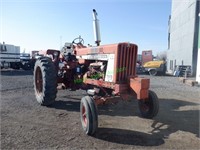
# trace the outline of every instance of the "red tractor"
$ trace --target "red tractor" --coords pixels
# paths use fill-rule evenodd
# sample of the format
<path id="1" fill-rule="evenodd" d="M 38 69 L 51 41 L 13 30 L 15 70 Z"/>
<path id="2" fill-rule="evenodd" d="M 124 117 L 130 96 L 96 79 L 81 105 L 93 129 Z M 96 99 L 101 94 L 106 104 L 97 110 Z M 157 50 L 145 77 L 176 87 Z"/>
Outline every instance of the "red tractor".
<path id="1" fill-rule="evenodd" d="M 97 46 L 93 47 L 88 47 L 84 46 L 84 40 L 80 37 L 76 38 L 72 43 L 66 43 L 62 51 L 56 50 L 48 50 L 44 52 L 40 52 L 41 57 L 36 61 L 34 69 L 34 88 L 37 101 L 42 105 L 47 106 L 53 104 L 56 98 L 58 84 L 62 84 L 62 88 L 75 90 L 78 89 L 82 89 L 87 90 L 88 96 L 84 96 L 81 100 L 80 105 L 80 109 L 81 121 L 84 132 L 89 135 L 93 135 L 98 127 L 98 121 L 97 106 L 105 103 L 117 97 L 123 97 L 123 99 L 127 99 L 131 97 L 138 100 L 139 108 L 142 116 L 146 118 L 152 118 L 157 115 L 159 108 L 159 104 L 157 96 L 154 92 L 149 90 L 150 79 L 140 78 L 136 75 L 137 45 L 130 43 L 122 43 L 100 46 L 100 42 L 99 25 L 96 11 L 93 10 L 95 38 Z"/>

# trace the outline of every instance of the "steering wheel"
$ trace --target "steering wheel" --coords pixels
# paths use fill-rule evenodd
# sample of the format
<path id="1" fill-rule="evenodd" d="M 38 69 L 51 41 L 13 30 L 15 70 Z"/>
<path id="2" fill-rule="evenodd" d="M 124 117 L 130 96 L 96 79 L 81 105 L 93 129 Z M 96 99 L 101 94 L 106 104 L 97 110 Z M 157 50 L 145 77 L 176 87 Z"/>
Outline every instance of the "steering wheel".
<path id="1" fill-rule="evenodd" d="M 79 37 L 74 39 L 72 43 L 75 44 L 80 44 L 84 45 L 84 42 L 83 37 L 82 39 L 80 35 Z"/>
<path id="2" fill-rule="evenodd" d="M 80 35 L 79 37 L 75 38 L 72 43 L 77 44 L 82 44 L 83 46 L 84 42 L 83 37 L 82 39 Z"/>

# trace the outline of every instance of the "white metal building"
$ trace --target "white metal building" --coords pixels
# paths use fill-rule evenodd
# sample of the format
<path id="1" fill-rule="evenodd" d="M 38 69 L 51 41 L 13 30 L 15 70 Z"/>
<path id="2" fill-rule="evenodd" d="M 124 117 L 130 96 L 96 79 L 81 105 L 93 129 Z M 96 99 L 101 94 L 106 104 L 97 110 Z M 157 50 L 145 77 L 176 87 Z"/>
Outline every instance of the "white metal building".
<path id="1" fill-rule="evenodd" d="M 199 84 L 200 82 L 200 11 L 199 13 L 199 27 L 198 40 L 198 52 L 197 63 L 197 67 L 196 78 L 196 82 L 197 80 Z"/>
<path id="2" fill-rule="evenodd" d="M 171 16 L 169 22 L 169 41 L 169 46 L 167 56 L 167 69 L 169 73 L 173 73 L 174 72 L 177 65 L 184 65 L 191 66 L 193 73 L 193 75 L 195 75 L 197 70 L 197 63 L 198 47 L 198 43 L 199 21 L 199 16 L 198 18 L 200 4 L 198 0 L 183 0 L 185 1 L 177 0 L 172 0 L 172 5 Z"/>

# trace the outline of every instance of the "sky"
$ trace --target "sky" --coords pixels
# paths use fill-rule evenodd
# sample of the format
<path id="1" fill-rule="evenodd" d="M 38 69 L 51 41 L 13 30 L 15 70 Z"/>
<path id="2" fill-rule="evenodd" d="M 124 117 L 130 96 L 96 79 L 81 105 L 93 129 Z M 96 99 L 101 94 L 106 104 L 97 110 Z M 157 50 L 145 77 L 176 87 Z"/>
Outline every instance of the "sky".
<path id="1" fill-rule="evenodd" d="M 4 42 L 8 44 L 12 44 L 20 47 L 22 51 L 28 52 L 34 50 L 55 49 L 59 49 L 63 46 L 65 42 L 72 42 L 74 38 L 78 37 L 79 35 L 85 40 L 85 45 L 90 44 L 95 46 L 93 28 L 93 23 L 92 10 L 96 9 L 100 21 L 101 45 L 123 42 L 130 42 L 138 45 L 139 53 L 143 50 L 153 50 L 154 54 L 161 51 L 167 50 L 168 26 L 168 19 L 171 12 L 171 0 L 0 0 L 0 42 Z"/>

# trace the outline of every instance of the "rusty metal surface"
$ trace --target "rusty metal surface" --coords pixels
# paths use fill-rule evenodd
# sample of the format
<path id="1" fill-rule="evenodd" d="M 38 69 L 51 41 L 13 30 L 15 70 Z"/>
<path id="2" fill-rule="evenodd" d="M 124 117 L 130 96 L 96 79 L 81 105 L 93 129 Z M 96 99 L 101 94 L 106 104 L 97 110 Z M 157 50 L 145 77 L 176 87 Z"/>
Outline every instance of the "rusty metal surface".
<path id="1" fill-rule="evenodd" d="M 92 54 L 98 53 L 99 54 L 115 54 L 114 73 L 114 83 L 119 82 L 117 83 L 123 82 L 127 82 L 129 77 L 131 76 L 135 76 L 136 74 L 136 69 L 137 53 L 138 49 L 137 45 L 129 43 L 119 43 L 117 44 L 106 45 L 95 47 L 90 47 L 78 49 L 76 49 L 76 52 L 77 56 Z M 125 69 L 122 71 L 118 71 L 118 69 L 122 69 L 123 68 Z M 83 61 L 82 59 L 81 61 Z"/>
<path id="2" fill-rule="evenodd" d="M 150 83 L 150 79 L 142 78 L 130 78 L 130 86 L 133 91 L 137 94 L 137 99 L 141 100 L 141 99 L 145 100 L 143 99 L 148 99 L 148 92 Z"/>
<path id="3" fill-rule="evenodd" d="M 98 54 L 96 53 L 101 54 L 114 54 L 117 48 L 118 44 L 113 44 L 109 45 L 104 45 L 96 47 L 85 47 L 87 48 L 79 47 L 81 48 L 77 47 L 76 46 L 75 52 L 76 50 L 76 55 L 78 56 L 92 54 Z"/>
<path id="4" fill-rule="evenodd" d="M 136 70 L 137 52 L 138 48 L 137 45 L 133 44 L 125 43 L 121 43 L 118 45 L 118 49 L 116 53 L 116 58 L 115 68 L 124 68 L 124 70 L 122 71 L 115 71 L 116 75 L 114 79 L 115 79 L 114 82 L 119 83 L 123 82 L 127 82 L 130 76 L 136 76 Z"/>

